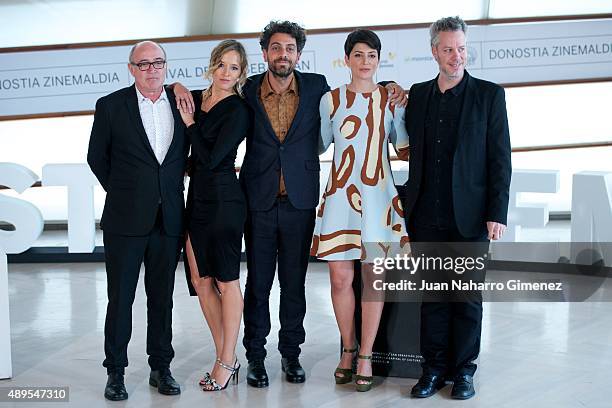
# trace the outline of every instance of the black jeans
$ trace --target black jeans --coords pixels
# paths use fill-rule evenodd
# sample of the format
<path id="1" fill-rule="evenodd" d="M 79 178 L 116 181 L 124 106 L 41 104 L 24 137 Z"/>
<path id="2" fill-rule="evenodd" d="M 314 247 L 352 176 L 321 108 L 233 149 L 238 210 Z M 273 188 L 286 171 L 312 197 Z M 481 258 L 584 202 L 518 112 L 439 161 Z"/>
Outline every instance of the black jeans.
<path id="1" fill-rule="evenodd" d="M 278 276 L 280 287 L 280 307 L 279 311 L 280 325 L 278 348 L 283 357 L 298 357 L 300 353 L 300 346 L 305 340 L 305 332 L 303 322 L 306 310 L 305 287 L 306 272 L 308 265 L 309 253 L 315 221 L 315 209 L 300 210 L 294 207 L 286 197 L 281 197 L 268 211 L 249 211 L 245 231 L 245 239 L 248 271 L 245 290 L 244 315 L 244 336 L 243 343 L 246 349 L 246 356 L 249 361 L 264 359 L 266 355 L 265 345 L 267 336 L 270 332 L 271 327 L 269 305 L 269 297 L 278 263 Z"/>

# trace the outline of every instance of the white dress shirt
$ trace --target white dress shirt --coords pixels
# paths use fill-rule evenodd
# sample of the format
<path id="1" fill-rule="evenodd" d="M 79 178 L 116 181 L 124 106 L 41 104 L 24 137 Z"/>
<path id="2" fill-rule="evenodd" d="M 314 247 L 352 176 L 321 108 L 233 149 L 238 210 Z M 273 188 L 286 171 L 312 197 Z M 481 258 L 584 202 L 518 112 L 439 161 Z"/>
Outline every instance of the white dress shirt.
<path id="1" fill-rule="evenodd" d="M 168 98 L 164 88 L 159 98 L 154 102 L 144 96 L 135 86 L 137 95 L 140 114 L 143 124 L 146 133 L 153 151 L 159 163 L 163 162 L 173 138 L 174 124 L 174 119 Z"/>

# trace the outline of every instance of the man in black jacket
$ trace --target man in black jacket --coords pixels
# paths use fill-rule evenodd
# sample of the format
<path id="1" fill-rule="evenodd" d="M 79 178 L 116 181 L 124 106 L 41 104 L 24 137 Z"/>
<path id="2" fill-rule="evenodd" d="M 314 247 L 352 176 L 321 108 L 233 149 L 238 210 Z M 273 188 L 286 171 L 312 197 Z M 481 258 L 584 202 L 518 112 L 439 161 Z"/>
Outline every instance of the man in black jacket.
<path id="1" fill-rule="evenodd" d="M 411 86 L 406 114 L 406 124 L 410 140 L 409 178 L 401 193 L 408 231 L 412 242 L 468 242 L 474 248 L 486 251 L 489 240 L 499 240 L 506 228 L 511 166 L 511 150 L 503 87 L 472 77 L 464 70 L 467 59 L 465 22 L 458 17 L 449 17 L 438 20 L 430 28 L 432 54 L 439 66 L 439 75 L 434 79 Z M 445 384 L 445 377 L 454 381 L 451 396 L 456 399 L 466 399 L 474 396 L 473 377 L 476 367 L 474 361 L 479 354 L 482 316 L 482 299 L 479 291 L 476 296 L 460 301 L 423 301 L 421 312 L 421 351 L 424 359 L 422 376 L 412 390 L 412 396 L 420 398 L 429 397 Z"/>
<path id="2" fill-rule="evenodd" d="M 125 368 L 128 364 L 127 348 L 132 328 L 132 308 L 141 265 L 144 260 L 147 301 L 147 352 L 151 369 L 149 383 L 162 394 L 175 395 L 180 393 L 180 387 L 172 377 L 169 368 L 174 352 L 171 344 L 172 334 L 172 298 L 176 269 L 180 252 L 184 203 L 183 194 L 183 178 L 189 146 L 184 137 L 184 126 L 176 107 L 173 93 L 163 87 L 166 73 L 166 55 L 160 45 L 150 41 L 135 44 L 130 53 L 128 67 L 135 80 L 135 84 L 99 99 L 96 106 L 87 159 L 92 170 L 107 194 L 101 224 L 103 231 L 107 280 L 108 303 L 105 326 L 105 358 L 103 365 L 107 368 L 108 378 L 104 396 L 110 400 L 123 400 L 128 398 L 123 379 Z"/>

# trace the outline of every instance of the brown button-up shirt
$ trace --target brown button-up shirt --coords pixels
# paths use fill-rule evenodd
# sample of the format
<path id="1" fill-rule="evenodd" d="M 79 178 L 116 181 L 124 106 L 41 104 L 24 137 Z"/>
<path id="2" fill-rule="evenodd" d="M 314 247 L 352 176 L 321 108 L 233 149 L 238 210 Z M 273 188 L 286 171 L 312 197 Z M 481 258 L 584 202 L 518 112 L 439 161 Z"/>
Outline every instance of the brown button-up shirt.
<path id="1" fill-rule="evenodd" d="M 299 99 L 297 83 L 294 77 L 288 89 L 282 93 L 276 93 L 272 88 L 269 82 L 269 73 L 267 73 L 261 84 L 260 93 L 260 98 L 274 131 L 281 143 L 283 143 L 298 107 Z M 279 195 L 287 195 L 282 170 L 282 168 L 280 172 L 279 191 Z"/>

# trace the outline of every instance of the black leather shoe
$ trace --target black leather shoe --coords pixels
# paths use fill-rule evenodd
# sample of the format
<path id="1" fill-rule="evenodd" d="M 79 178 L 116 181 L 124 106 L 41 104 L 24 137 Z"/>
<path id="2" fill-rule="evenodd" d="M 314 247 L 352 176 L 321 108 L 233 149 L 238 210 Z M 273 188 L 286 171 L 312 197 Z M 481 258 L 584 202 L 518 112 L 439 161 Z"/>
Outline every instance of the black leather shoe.
<path id="1" fill-rule="evenodd" d="M 411 390 L 411 396 L 415 398 L 426 398 L 434 395 L 437 391 L 445 386 L 445 380 L 443 376 L 437 375 L 427 374 L 423 374 L 419 379 L 417 383 Z"/>
<path id="2" fill-rule="evenodd" d="M 285 372 L 286 380 L 292 383 L 304 383 L 306 378 L 305 377 L 305 372 L 302 367 L 297 357 L 290 358 L 281 358 L 282 371 Z"/>
<path id="3" fill-rule="evenodd" d="M 129 397 L 125 387 L 124 380 L 124 375 L 119 373 L 109 373 L 107 382 L 104 393 L 104 397 L 108 400 L 113 401 L 118 401 L 125 400 Z"/>
<path id="4" fill-rule="evenodd" d="M 169 369 L 164 369 L 160 370 L 152 370 L 150 374 L 149 383 L 152 386 L 157 388 L 159 393 L 165 395 L 177 395 L 181 392 L 179 384 L 175 380 L 172 376 Z"/>
<path id="5" fill-rule="evenodd" d="M 475 390 L 473 384 L 473 377 L 469 375 L 459 375 L 454 378 L 454 382 L 451 393 L 451 398 L 456 399 L 463 400 L 471 398 L 475 395 Z"/>
<path id="6" fill-rule="evenodd" d="M 269 380 L 263 360 L 254 360 L 249 362 L 247 369 L 247 384 L 254 387 L 259 388 L 269 387 Z"/>

